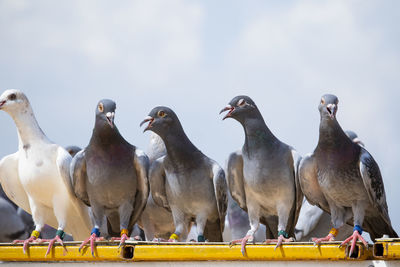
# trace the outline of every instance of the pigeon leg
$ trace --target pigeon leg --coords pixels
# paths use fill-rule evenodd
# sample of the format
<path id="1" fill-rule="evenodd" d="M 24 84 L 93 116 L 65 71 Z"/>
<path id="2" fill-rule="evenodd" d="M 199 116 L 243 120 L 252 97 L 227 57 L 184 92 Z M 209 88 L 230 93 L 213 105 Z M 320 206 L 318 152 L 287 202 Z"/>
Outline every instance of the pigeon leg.
<path id="1" fill-rule="evenodd" d="M 94 256 L 94 242 L 104 240 L 104 238 L 99 236 L 101 235 L 100 234 L 99 227 L 95 226 L 92 230 L 91 235 L 90 237 L 83 241 L 79 248 L 79 253 L 83 247 L 89 243 L 90 243 L 91 251 L 93 258 Z"/>
<path id="2" fill-rule="evenodd" d="M 204 234 L 204 230 L 207 220 L 207 215 L 201 214 L 202 215 L 198 215 L 196 219 L 196 225 L 198 237 L 198 242 L 205 242 L 205 238 L 203 234 Z"/>
<path id="3" fill-rule="evenodd" d="M 288 233 L 284 230 L 287 228 L 287 224 L 290 212 L 290 211 L 287 206 L 283 205 L 279 205 L 277 209 L 278 211 L 278 231 L 279 229 L 278 235 L 278 239 L 269 239 L 264 242 L 267 243 L 274 243 L 276 242 L 275 250 L 280 246 L 281 246 L 283 242 L 293 242 L 295 238 L 290 237 L 290 239 Z"/>
<path id="4" fill-rule="evenodd" d="M 37 230 L 33 230 L 31 235 L 28 239 L 24 240 L 15 240 L 14 239 L 13 244 L 19 243 L 23 243 L 23 253 L 25 254 L 30 243 L 37 242 L 41 241 L 40 240 L 39 238 L 40 234 L 40 231 Z M 39 228 L 41 227 L 37 227 L 35 228 Z"/>
<path id="5" fill-rule="evenodd" d="M 355 225 L 353 234 L 345 240 L 340 244 L 340 247 L 350 242 L 351 240 L 351 248 L 349 253 L 349 257 L 353 253 L 357 240 L 359 240 L 365 245 L 363 246 L 368 246 L 368 244 L 365 240 L 361 235 L 362 234 L 362 230 L 361 226 L 357 225 Z"/>
<path id="6" fill-rule="evenodd" d="M 331 241 L 335 241 L 335 237 L 336 237 L 339 231 L 338 229 L 334 228 L 332 228 L 329 233 L 326 237 L 318 238 L 312 238 L 312 242 L 313 241 L 315 245 L 320 244 L 322 242 L 326 241 L 330 242 Z"/>
<path id="7" fill-rule="evenodd" d="M 248 241 L 250 242 L 254 242 L 254 235 L 257 230 L 259 226 L 259 217 L 256 210 L 254 208 L 250 208 L 250 205 L 249 208 L 249 213 L 250 225 L 250 229 L 247 233 L 245 237 L 241 239 L 231 241 L 230 244 L 231 245 L 238 243 L 241 243 L 241 252 L 244 257 L 246 254 L 246 249 L 245 247 Z"/>

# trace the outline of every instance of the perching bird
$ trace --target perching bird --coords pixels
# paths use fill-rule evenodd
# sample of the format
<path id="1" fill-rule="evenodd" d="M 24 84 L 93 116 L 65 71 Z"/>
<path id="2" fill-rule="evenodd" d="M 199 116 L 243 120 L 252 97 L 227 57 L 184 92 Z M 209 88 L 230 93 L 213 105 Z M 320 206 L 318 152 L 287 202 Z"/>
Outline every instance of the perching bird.
<path id="1" fill-rule="evenodd" d="M 50 252 L 51 248 L 56 241 L 61 243 L 65 232 L 72 234 L 75 239 L 83 238 L 85 234 L 90 228 L 90 221 L 87 209 L 84 204 L 75 197 L 72 189 L 69 171 L 71 157 L 65 149 L 50 141 L 44 134 L 36 120 L 29 102 L 25 94 L 18 90 L 7 90 L 0 97 L 0 109 L 8 113 L 13 119 L 17 127 L 19 140 L 19 148 L 17 152 L 2 159 L 0 163 L 0 174 L 1 184 L 8 197 L 20 207 L 32 214 L 35 225 L 35 229 L 29 239 L 25 240 L 23 248 L 25 252 L 29 243 L 39 238 L 40 232 L 46 223 L 58 229 L 56 236 L 50 242 L 46 255 Z"/>
<path id="2" fill-rule="evenodd" d="M 185 240 L 190 222 L 194 221 L 197 226 L 198 241 L 203 242 L 207 239 L 210 241 L 222 241 L 222 234 L 224 226 L 227 203 L 227 187 L 224 172 L 220 166 L 214 161 L 203 154 L 200 150 L 195 147 L 186 135 L 177 116 L 170 108 L 164 107 L 155 107 L 140 125 L 150 122 L 144 131 L 151 130 L 161 137 L 166 147 L 167 152 L 165 156 L 158 159 L 151 164 L 149 177 L 151 193 L 156 204 L 162 207 L 172 211 L 175 228 L 175 232 L 170 237 L 170 241 Z"/>
<path id="3" fill-rule="evenodd" d="M 317 206 L 312 205 L 304 198 L 303 202 L 298 220 L 295 230 L 296 240 L 299 241 L 309 241 L 312 237 L 316 236 L 320 236 L 324 234 L 330 230 L 333 226 L 331 222 L 331 218 L 330 214 L 323 211 Z M 344 224 L 335 238 L 337 240 L 343 240 L 353 233 L 352 228 L 348 224 Z M 355 132 L 347 130 L 349 131 L 345 131 L 346 135 L 355 143 L 360 145 L 364 147 L 364 145 Z"/>
<path id="4" fill-rule="evenodd" d="M 82 243 L 80 249 L 90 241 L 92 256 L 94 252 L 94 241 L 98 240 L 100 234 L 99 230 L 102 224 L 105 215 L 109 224 L 108 231 L 111 236 L 118 235 L 119 230 L 121 238 L 114 238 L 120 240 L 120 245 L 124 244 L 132 232 L 133 227 L 143 210 L 148 196 L 148 157 L 141 151 L 129 143 L 122 137 L 114 123 L 116 104 L 113 100 L 103 99 L 96 105 L 96 116 L 94 129 L 88 146 L 74 157 L 71 166 L 71 174 L 75 195 L 92 208 L 95 223 L 89 238 Z"/>
<path id="5" fill-rule="evenodd" d="M 0 198 L 0 242 L 11 242 L 16 239 L 26 239 L 29 235 L 25 224 L 21 217 L 18 216 L 17 209 L 7 200 L 1 197 Z"/>
<path id="6" fill-rule="evenodd" d="M 168 210 L 156 204 L 153 199 L 151 192 L 150 191 L 146 206 L 138 221 L 139 226 L 144 230 L 145 234 L 146 240 L 168 240 L 169 236 L 174 233 L 175 228 L 171 211 Z M 155 133 L 151 132 L 149 145 L 146 152 L 149 158 L 150 164 L 159 158 L 166 154 L 166 149 L 164 144 L 161 138 Z"/>
<path id="7" fill-rule="evenodd" d="M 294 231 L 301 205 L 303 196 L 298 182 L 297 169 L 300 157 L 294 149 L 280 141 L 274 136 L 265 123 L 263 118 L 254 101 L 247 96 L 237 96 L 220 112 L 229 111 L 223 119 L 233 118 L 242 124 L 245 132 L 245 142 L 241 151 L 232 153 L 228 159 L 227 176 L 229 188 L 232 196 L 242 208 L 249 213 L 250 229 L 244 238 L 232 241 L 232 243 L 242 243 L 242 253 L 245 254 L 245 245 L 248 240 L 252 241 L 257 230 L 260 222 L 266 225 L 266 234 L 268 239 L 278 239 L 276 240 L 267 240 L 267 242 L 277 242 L 276 248 L 284 242 L 293 241 Z"/>
<path id="8" fill-rule="evenodd" d="M 300 181 L 303 192 L 309 202 L 330 213 L 333 227 L 329 234 L 325 238 L 314 239 L 314 242 L 331 241 L 337 233 L 339 228 L 346 223 L 353 223 L 354 229 L 352 236 L 343 241 L 342 246 L 352 240 L 349 256 L 353 252 L 356 241 L 359 240 L 368 245 L 361 235 L 363 227 L 369 232 L 372 240 L 385 234 L 391 237 L 397 237 L 397 233 L 392 228 L 388 212 L 384 187 L 379 167 L 368 151 L 350 140 L 340 126 L 336 118 L 336 114 L 338 106 L 338 97 L 326 93 L 321 99 L 319 106 L 320 117 L 319 140 L 313 154 L 304 157 L 299 167 Z"/>

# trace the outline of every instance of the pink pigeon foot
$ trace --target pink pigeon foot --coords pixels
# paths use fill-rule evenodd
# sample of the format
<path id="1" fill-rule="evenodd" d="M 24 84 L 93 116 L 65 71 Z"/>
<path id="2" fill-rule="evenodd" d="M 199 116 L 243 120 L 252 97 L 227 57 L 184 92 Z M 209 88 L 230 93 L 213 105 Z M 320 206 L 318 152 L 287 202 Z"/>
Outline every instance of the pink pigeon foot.
<path id="1" fill-rule="evenodd" d="M 34 236 L 30 236 L 28 239 L 24 240 L 15 240 L 14 239 L 13 244 L 19 243 L 23 243 L 23 253 L 25 254 L 30 243 L 35 243 L 39 242 L 38 238 L 37 238 Z"/>
<path id="2" fill-rule="evenodd" d="M 294 242 L 294 239 L 292 237 L 288 238 L 286 238 L 282 235 L 279 235 L 278 239 L 268 239 L 264 242 L 268 244 L 272 243 L 276 243 L 275 250 L 280 246 L 281 246 L 283 242 Z"/>
<path id="3" fill-rule="evenodd" d="M 79 252 L 80 252 L 82 248 L 90 242 L 91 251 L 93 258 L 94 256 L 94 242 L 99 241 L 105 240 L 104 239 L 104 237 L 97 237 L 97 236 L 94 232 L 89 238 L 82 242 L 82 243 L 79 248 Z"/>
<path id="4" fill-rule="evenodd" d="M 345 240 L 340 244 L 340 247 L 350 242 L 351 240 L 351 248 L 349 254 L 349 256 L 351 256 L 354 250 L 357 240 L 359 240 L 366 246 L 368 246 L 368 244 L 365 240 L 357 230 L 355 230 L 352 235 Z"/>
<path id="5" fill-rule="evenodd" d="M 325 237 L 319 238 L 312 238 L 312 241 L 315 242 L 313 243 L 317 245 L 321 243 L 322 242 L 330 242 L 335 241 L 335 237 L 331 234 L 329 234 Z"/>
<path id="6" fill-rule="evenodd" d="M 253 235 L 246 235 L 244 238 L 236 240 L 232 240 L 230 243 L 230 246 L 235 245 L 233 244 L 241 243 L 241 252 L 244 257 L 246 254 L 246 250 L 245 246 L 246 246 L 248 240 L 253 241 L 254 237 Z"/>
<path id="7" fill-rule="evenodd" d="M 52 239 L 41 239 L 40 242 L 49 242 L 48 248 L 45 255 L 46 256 L 50 253 L 51 249 L 53 246 L 55 242 L 59 242 L 64 248 L 65 251 L 67 251 L 67 250 L 64 245 L 63 240 L 57 235 Z"/>
<path id="8" fill-rule="evenodd" d="M 120 240 L 120 242 L 119 247 L 120 247 L 125 244 L 125 241 L 129 239 L 127 235 L 127 234 L 124 233 L 120 236 L 122 237 L 117 238 L 119 237 L 114 237 L 110 240 L 115 241 Z"/>

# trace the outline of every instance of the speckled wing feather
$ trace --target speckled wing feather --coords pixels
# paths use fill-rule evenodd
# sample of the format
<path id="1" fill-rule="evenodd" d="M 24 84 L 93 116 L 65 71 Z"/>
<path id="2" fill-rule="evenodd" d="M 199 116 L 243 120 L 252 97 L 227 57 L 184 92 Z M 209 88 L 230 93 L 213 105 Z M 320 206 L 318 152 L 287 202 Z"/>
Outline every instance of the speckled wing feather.
<path id="1" fill-rule="evenodd" d="M 229 189 L 231 193 L 232 197 L 239 205 L 243 210 L 247 211 L 246 198 L 244 189 L 243 160 L 242 155 L 240 151 L 237 151 L 230 154 L 227 165 L 227 180 Z"/>

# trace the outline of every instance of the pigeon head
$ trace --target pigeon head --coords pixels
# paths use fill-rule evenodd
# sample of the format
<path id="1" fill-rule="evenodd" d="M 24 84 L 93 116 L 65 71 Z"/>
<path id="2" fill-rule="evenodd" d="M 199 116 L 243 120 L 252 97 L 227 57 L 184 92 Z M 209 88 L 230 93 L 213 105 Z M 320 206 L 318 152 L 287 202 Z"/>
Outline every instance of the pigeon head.
<path id="1" fill-rule="evenodd" d="M 116 103 L 112 100 L 107 99 L 103 99 L 98 102 L 96 109 L 96 123 L 103 123 L 103 125 L 107 125 L 112 128 L 114 128 L 114 119 L 116 107 Z"/>
<path id="2" fill-rule="evenodd" d="M 326 95 L 323 95 L 320 102 L 319 107 L 318 107 L 320 112 L 321 118 L 325 118 L 332 119 L 330 120 L 336 119 L 336 114 L 338 107 L 338 102 L 339 102 L 338 98 L 334 95 L 328 94 L 324 94 Z"/>
<path id="3" fill-rule="evenodd" d="M 258 114 L 258 110 L 257 107 L 254 102 L 251 98 L 247 96 L 241 95 L 242 96 L 237 96 L 232 99 L 227 106 L 223 108 L 220 112 L 220 114 L 226 111 L 228 111 L 228 112 L 223 118 L 223 120 L 227 118 L 233 118 L 239 121 L 239 122 L 243 122 L 245 118 L 246 118 L 253 115 Z"/>
<path id="4" fill-rule="evenodd" d="M 172 129 L 175 129 L 177 125 L 181 125 L 177 116 L 170 108 L 162 106 L 159 106 L 152 109 L 149 114 L 140 124 L 141 127 L 144 123 L 149 122 L 147 126 L 144 130 L 144 132 L 148 130 L 150 130 L 154 132 L 160 136 L 162 136 L 164 132 L 168 131 Z"/>
<path id="5" fill-rule="evenodd" d="M 29 102 L 27 98 L 24 93 L 18 90 L 14 89 L 9 89 L 11 90 L 6 90 L 0 97 L 0 110 L 3 110 L 7 112 L 11 112 L 19 110 L 25 110 L 26 107 L 29 106 Z"/>

